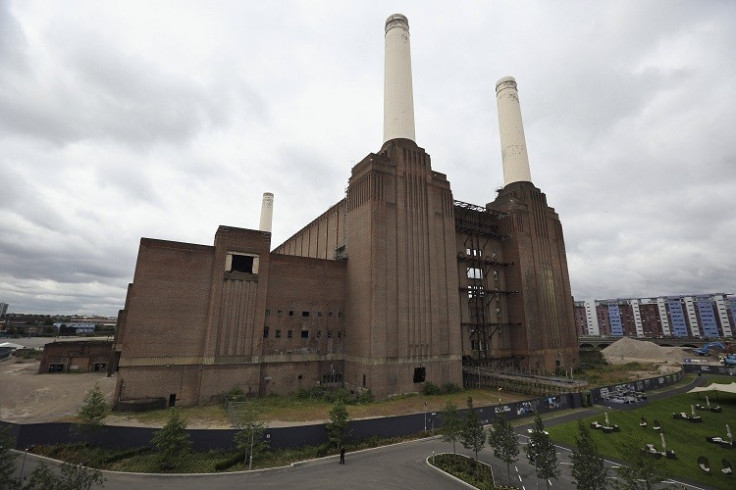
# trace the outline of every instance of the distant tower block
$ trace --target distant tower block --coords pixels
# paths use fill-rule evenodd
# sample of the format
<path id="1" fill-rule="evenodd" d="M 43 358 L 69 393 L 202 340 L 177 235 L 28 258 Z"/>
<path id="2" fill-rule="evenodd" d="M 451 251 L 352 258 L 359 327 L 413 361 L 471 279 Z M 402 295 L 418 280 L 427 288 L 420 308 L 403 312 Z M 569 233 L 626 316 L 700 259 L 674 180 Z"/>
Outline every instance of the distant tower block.
<path id="1" fill-rule="evenodd" d="M 415 133 L 411 66 L 409 32 L 408 19 L 399 13 L 389 16 L 385 25 L 385 68 L 384 91 L 384 142 L 398 138 L 403 138 L 415 141 Z"/>
<path id="2" fill-rule="evenodd" d="M 496 83 L 496 92 L 498 108 L 499 125 L 504 179 L 504 185 L 521 181 L 531 182 L 530 169 L 516 83 L 514 77 L 504 77 Z"/>
<path id="3" fill-rule="evenodd" d="M 273 204 L 274 197 L 273 193 L 266 192 L 263 195 L 262 207 L 261 212 L 259 229 L 263 231 L 272 232 Z"/>

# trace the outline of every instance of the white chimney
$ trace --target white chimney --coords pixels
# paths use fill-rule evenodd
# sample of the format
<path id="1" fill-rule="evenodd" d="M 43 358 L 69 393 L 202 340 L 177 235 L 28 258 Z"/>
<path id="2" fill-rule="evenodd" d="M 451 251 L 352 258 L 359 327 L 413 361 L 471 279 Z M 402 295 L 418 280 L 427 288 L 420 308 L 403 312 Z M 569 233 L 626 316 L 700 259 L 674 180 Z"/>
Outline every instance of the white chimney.
<path id="1" fill-rule="evenodd" d="M 415 137 L 410 48 L 408 19 L 399 13 L 389 16 L 385 25 L 385 68 L 384 91 L 384 142 L 397 138 L 405 138 L 414 141 Z"/>
<path id="2" fill-rule="evenodd" d="M 516 82 L 513 77 L 504 77 L 497 82 L 496 89 L 503 168 L 504 180 L 504 185 L 520 181 L 526 181 L 531 182 L 530 170 L 520 108 Z"/>
<path id="3" fill-rule="evenodd" d="M 262 208 L 261 212 L 259 229 L 262 231 L 271 232 L 272 230 L 273 207 L 274 193 L 267 192 L 263 194 Z"/>

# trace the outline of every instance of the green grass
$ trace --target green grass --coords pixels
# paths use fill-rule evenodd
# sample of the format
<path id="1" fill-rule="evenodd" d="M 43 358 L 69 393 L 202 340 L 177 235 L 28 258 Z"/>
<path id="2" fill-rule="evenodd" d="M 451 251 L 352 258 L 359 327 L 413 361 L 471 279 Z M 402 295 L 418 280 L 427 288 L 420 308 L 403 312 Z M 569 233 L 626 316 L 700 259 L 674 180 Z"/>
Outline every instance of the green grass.
<path id="1" fill-rule="evenodd" d="M 715 488 L 730 489 L 736 487 L 736 475 L 725 475 L 720 472 L 723 457 L 736 465 L 736 449 L 724 449 L 717 445 L 706 442 L 706 436 L 719 436 L 726 439 L 726 423 L 730 424 L 732 433 L 736 434 L 736 395 L 724 394 L 709 394 L 711 405 L 720 405 L 724 411 L 717 413 L 696 409 L 696 414 L 702 416 L 703 423 L 694 423 L 687 421 L 673 419 L 672 412 L 685 412 L 691 415 L 691 405 L 700 404 L 705 405 L 705 393 L 680 395 L 650 403 L 643 407 L 628 411 L 608 410 L 610 424 L 616 424 L 621 428 L 621 432 L 607 434 L 597 430 L 590 430 L 601 454 L 619 460 L 618 443 L 627 435 L 633 435 L 641 440 L 642 445 L 653 444 L 657 449 L 662 450 L 660 432 L 652 430 L 652 423 L 655 418 L 660 422 L 665 437 L 667 449 L 676 451 L 677 460 L 661 459 L 664 474 L 673 477 L 679 477 L 697 481 Z M 547 428 L 555 441 L 574 447 L 577 430 L 577 421 Z M 696 463 L 700 455 L 707 457 L 711 465 L 711 473 L 707 474 L 701 471 Z M 588 428 L 594 419 L 603 425 L 606 420 L 602 409 L 599 415 L 582 419 Z M 639 427 L 642 414 L 646 417 L 649 425 L 645 428 Z M 719 382 L 731 382 L 734 378 L 727 378 Z M 719 380 L 714 377 L 708 382 Z"/>
<path id="2" fill-rule="evenodd" d="M 237 452 L 236 450 L 208 451 L 185 453 L 177 459 L 175 466 L 161 470 L 157 452 L 143 448 L 136 449 L 111 450 L 78 443 L 49 446 L 37 446 L 33 452 L 60 460 L 106 470 L 149 473 L 213 473 L 218 472 L 216 465 L 232 459 Z M 296 462 L 337 454 L 338 450 L 327 444 L 268 451 L 254 459 L 253 468 L 257 469 L 283 466 Z M 420 438 L 424 434 L 416 434 L 404 437 L 386 438 L 375 437 L 345 445 L 348 453 L 368 448 L 377 447 Z M 241 462 L 228 467 L 225 471 L 243 471 L 249 469 L 247 464 Z"/>
<path id="3" fill-rule="evenodd" d="M 494 484 L 492 469 L 484 463 L 480 463 L 461 455 L 451 454 L 441 454 L 429 459 L 433 465 L 442 470 L 481 490 L 493 490 L 497 487 Z"/>

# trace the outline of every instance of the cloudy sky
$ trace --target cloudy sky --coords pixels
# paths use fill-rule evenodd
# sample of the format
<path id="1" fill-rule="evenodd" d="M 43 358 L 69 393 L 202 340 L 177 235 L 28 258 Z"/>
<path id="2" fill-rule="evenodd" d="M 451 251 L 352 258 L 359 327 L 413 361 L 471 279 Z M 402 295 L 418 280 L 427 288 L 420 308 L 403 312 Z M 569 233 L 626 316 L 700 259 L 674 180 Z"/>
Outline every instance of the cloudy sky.
<path id="1" fill-rule="evenodd" d="M 386 17 L 395 12 L 406 14 L 410 22 L 417 143 L 431 154 L 434 169 L 448 174 L 455 199 L 478 204 L 490 202 L 503 184 L 494 87 L 497 79 L 511 74 L 518 82 L 533 180 L 559 214 L 564 227 L 572 288 L 576 299 L 736 291 L 736 1 L 405 2 L 365 1 L 68 1 L 0 0 L 0 301 L 9 303 L 11 312 L 116 314 L 123 306 L 141 236 L 211 245 L 218 224 L 257 229 L 263 191 L 275 192 L 273 243 L 274 247 L 343 197 L 351 166 L 382 145 L 383 30 Z"/>

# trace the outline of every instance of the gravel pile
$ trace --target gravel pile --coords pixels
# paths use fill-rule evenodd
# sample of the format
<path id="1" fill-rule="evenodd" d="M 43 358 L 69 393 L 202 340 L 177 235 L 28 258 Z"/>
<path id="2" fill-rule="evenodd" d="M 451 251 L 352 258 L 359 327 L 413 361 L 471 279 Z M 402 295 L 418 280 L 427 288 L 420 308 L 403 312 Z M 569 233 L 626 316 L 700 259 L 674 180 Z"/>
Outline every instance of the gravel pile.
<path id="1" fill-rule="evenodd" d="M 614 364 L 635 361 L 669 364 L 682 364 L 685 357 L 690 357 L 679 347 L 663 347 L 651 342 L 624 337 L 602 350 L 604 356 L 608 362 Z"/>

